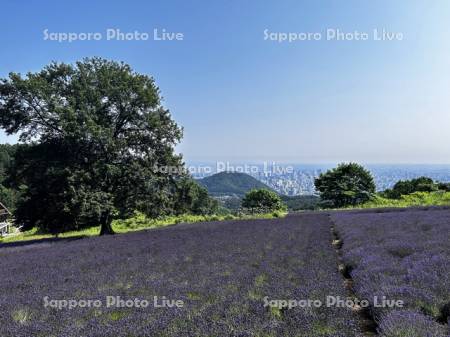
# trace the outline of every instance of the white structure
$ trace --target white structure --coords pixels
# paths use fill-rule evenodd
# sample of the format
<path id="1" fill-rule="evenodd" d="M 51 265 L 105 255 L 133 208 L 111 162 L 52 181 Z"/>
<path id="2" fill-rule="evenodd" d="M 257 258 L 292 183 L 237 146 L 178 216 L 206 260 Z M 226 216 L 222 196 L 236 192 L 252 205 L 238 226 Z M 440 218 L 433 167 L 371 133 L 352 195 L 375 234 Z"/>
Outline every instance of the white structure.
<path id="1" fill-rule="evenodd" d="M 8 221 L 11 215 L 11 212 L 6 208 L 8 207 L 4 206 L 0 201 L 0 236 L 3 236 L 9 233 L 9 229 L 10 225 L 9 221 Z"/>

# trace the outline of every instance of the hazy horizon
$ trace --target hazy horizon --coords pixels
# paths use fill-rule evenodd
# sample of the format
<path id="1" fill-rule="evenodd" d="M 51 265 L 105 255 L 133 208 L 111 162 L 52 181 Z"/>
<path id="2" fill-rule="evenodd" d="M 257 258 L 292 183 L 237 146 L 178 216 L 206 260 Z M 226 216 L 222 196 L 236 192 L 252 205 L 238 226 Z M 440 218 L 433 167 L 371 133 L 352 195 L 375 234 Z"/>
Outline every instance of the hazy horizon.
<path id="1" fill-rule="evenodd" d="M 356 162 L 363 165 L 384 166 L 450 166 L 450 162 L 373 162 L 350 160 L 322 161 L 305 161 L 293 159 L 272 159 L 238 158 L 212 159 L 208 158 L 204 159 L 192 159 L 183 157 L 185 162 L 189 164 L 200 164 L 198 163 L 213 164 L 219 162 L 227 162 L 237 164 L 253 164 L 274 163 L 282 165 L 307 165 L 312 166 L 316 165 L 323 166 L 333 166 L 337 165 L 341 163 L 345 163 Z"/>

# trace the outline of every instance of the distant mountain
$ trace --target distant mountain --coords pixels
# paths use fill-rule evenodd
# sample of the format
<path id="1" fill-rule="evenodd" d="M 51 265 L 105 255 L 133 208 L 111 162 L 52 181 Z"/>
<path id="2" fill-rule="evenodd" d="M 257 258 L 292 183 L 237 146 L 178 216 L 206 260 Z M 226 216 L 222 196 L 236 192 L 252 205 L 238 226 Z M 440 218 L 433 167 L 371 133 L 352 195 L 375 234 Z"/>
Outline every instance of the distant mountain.
<path id="1" fill-rule="evenodd" d="M 216 196 L 232 196 L 232 195 L 241 197 L 245 194 L 252 189 L 260 189 L 264 188 L 273 191 L 273 189 L 256 179 L 249 175 L 244 173 L 230 172 L 221 172 L 197 181 L 206 188 L 211 195 Z"/>

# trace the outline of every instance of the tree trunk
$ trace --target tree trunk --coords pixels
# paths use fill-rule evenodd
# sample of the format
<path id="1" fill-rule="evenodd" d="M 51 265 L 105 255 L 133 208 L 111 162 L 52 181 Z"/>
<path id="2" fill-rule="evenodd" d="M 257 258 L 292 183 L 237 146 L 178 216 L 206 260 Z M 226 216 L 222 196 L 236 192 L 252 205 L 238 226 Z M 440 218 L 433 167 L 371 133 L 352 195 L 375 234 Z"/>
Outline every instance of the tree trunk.
<path id="1" fill-rule="evenodd" d="M 110 235 L 115 234 L 111 224 L 112 224 L 112 220 L 110 214 L 107 212 L 106 212 L 102 214 L 100 221 L 101 228 L 100 231 L 100 236 L 105 235 Z"/>

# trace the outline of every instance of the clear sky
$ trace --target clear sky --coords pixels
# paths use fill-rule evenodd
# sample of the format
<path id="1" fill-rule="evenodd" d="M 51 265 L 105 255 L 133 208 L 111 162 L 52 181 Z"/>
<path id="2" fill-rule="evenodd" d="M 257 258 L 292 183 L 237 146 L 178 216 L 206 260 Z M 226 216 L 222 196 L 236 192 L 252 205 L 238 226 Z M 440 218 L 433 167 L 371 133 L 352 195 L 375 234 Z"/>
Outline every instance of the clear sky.
<path id="1" fill-rule="evenodd" d="M 98 56 L 128 62 L 136 71 L 152 75 L 161 89 L 165 105 L 184 129 L 184 140 L 178 148 L 188 160 L 270 160 L 296 162 L 331 162 L 352 160 L 368 163 L 450 163 L 450 2 L 446 0 L 362 1 L 263 1 L 251 0 L 189 1 L 8 1 L 2 2 L 2 33 L 0 37 L 0 78 L 12 71 L 24 73 L 38 70 L 53 60 L 71 62 L 87 56 Z M 104 37 L 99 41 L 60 42 L 44 40 L 44 29 L 51 33 L 67 33 L 100 32 Z M 266 29 L 270 32 L 295 33 L 319 32 L 323 35 L 320 41 L 279 42 L 264 39 Z M 123 32 L 151 32 L 148 41 L 106 41 L 107 28 L 119 29 Z M 344 32 L 367 32 L 370 36 L 369 41 L 346 41 L 326 40 L 326 29 L 339 29 Z M 153 41 L 154 28 L 184 34 L 183 41 Z M 401 33 L 404 39 L 391 41 L 373 41 L 373 29 Z M 15 141 L 0 132 L 0 141 Z"/>

